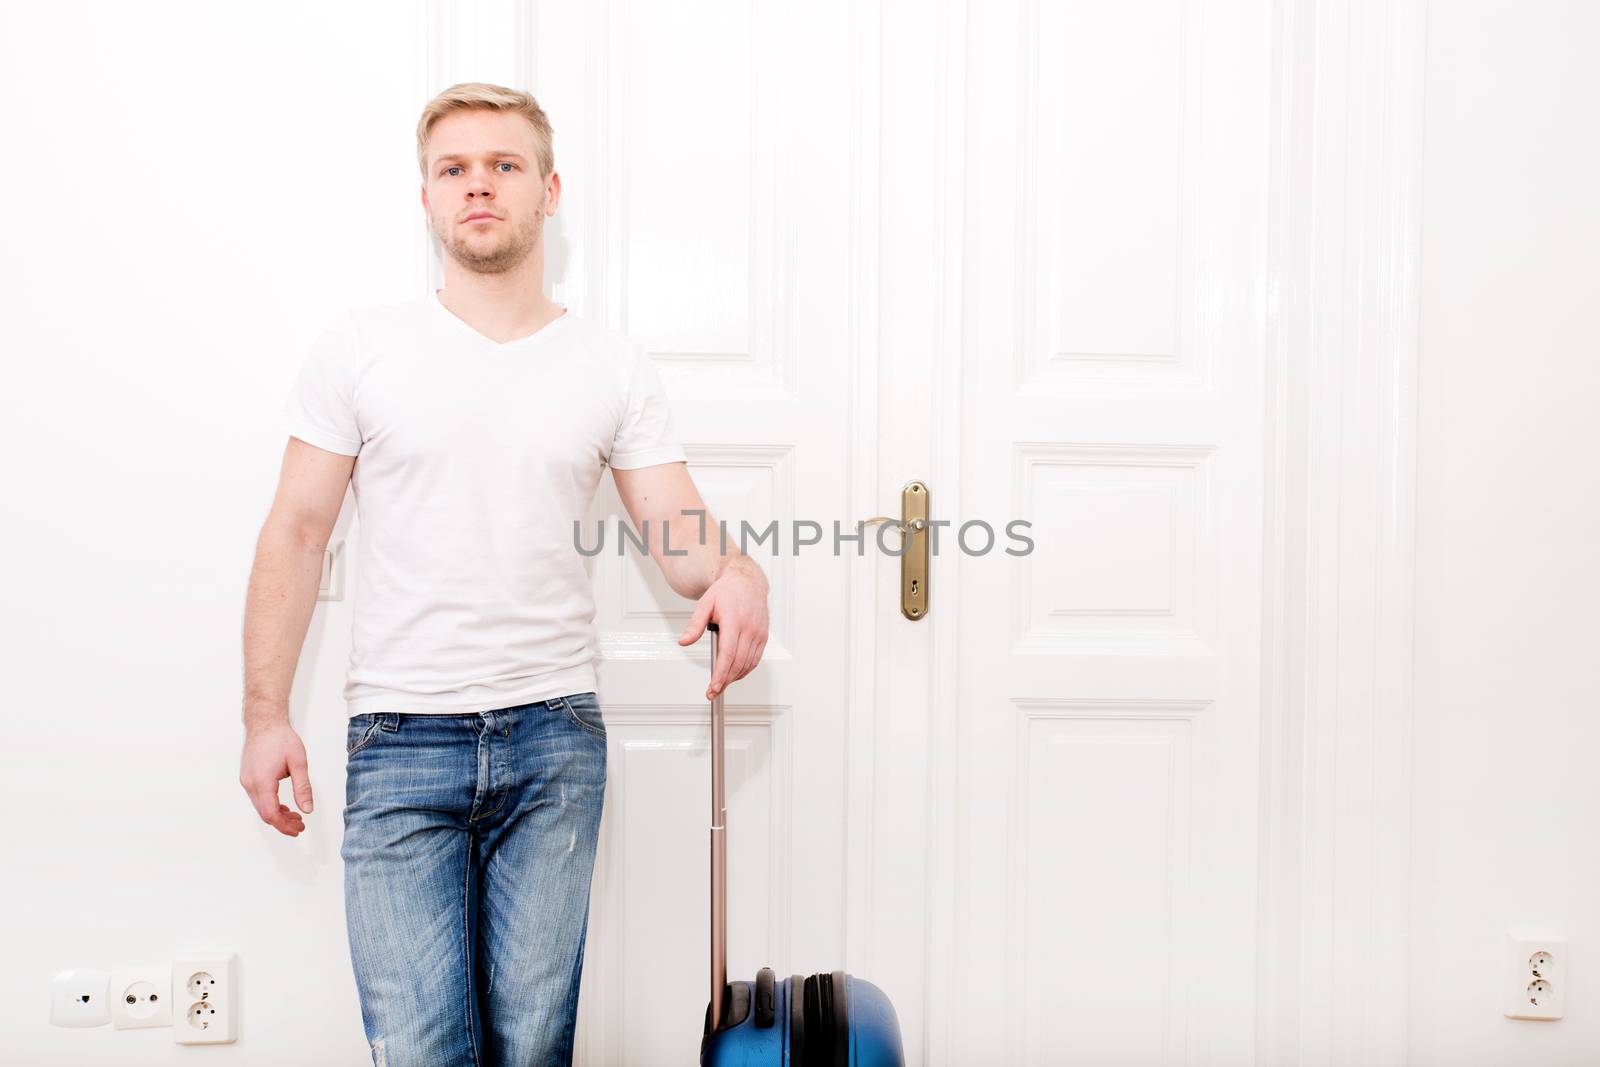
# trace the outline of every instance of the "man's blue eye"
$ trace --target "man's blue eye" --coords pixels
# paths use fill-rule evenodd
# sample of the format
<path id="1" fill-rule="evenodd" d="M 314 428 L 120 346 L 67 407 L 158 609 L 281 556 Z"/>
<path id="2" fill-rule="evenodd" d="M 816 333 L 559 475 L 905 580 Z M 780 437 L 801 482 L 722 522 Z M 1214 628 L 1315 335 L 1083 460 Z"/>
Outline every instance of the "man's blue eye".
<path id="1" fill-rule="evenodd" d="M 446 168 L 441 172 L 447 175 L 456 170 L 460 170 L 460 166 L 453 165 Z M 495 166 L 505 165 L 515 169 L 516 165 L 507 161 L 502 161 Z"/>

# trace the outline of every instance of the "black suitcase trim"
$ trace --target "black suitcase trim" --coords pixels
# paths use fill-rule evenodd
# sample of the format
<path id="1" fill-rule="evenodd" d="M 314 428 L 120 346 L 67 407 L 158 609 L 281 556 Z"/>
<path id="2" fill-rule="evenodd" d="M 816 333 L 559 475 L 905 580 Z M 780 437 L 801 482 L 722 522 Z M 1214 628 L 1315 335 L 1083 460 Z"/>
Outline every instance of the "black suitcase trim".
<path id="1" fill-rule="evenodd" d="M 797 1067 L 847 1067 L 849 1060 L 849 1030 L 848 1003 L 845 971 L 816 974 L 803 980 L 796 976 L 791 980 L 791 1063 Z M 795 1029 L 794 1022 L 798 1015 L 800 1025 Z"/>
<path id="2" fill-rule="evenodd" d="M 772 1028 L 775 1023 L 775 975 L 771 967 L 763 967 L 758 972 L 755 985 L 754 1004 L 755 1026 L 760 1029 Z"/>

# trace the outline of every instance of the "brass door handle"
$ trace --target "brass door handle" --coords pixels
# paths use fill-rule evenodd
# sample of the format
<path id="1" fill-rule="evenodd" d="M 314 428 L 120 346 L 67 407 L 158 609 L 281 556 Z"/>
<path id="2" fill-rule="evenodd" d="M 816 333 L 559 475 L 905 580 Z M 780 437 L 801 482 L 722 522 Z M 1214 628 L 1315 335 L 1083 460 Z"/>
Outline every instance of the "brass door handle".
<path id="1" fill-rule="evenodd" d="M 863 520 L 858 524 L 863 527 L 879 522 L 893 522 L 901 529 L 903 536 L 901 556 L 901 612 L 907 618 L 916 622 L 926 617 L 929 609 L 929 568 L 927 539 L 916 536 L 927 528 L 929 508 L 929 491 L 924 483 L 913 479 L 902 488 L 902 516 L 898 520 L 891 516 L 877 516 Z"/>

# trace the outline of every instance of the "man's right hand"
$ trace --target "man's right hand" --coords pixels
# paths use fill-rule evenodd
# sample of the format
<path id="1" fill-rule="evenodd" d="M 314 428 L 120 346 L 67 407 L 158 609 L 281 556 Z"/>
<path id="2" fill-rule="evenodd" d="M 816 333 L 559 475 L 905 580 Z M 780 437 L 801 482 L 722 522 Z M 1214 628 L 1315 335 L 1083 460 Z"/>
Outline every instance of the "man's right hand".
<path id="1" fill-rule="evenodd" d="M 304 823 L 300 813 L 279 802 L 279 782 L 286 777 L 292 778 L 294 796 L 300 809 L 309 814 L 312 810 L 312 792 L 307 771 L 307 756 L 301 739 L 286 720 L 257 729 L 247 728 L 241 760 L 240 781 L 261 819 L 287 836 L 298 836 L 304 829 Z"/>

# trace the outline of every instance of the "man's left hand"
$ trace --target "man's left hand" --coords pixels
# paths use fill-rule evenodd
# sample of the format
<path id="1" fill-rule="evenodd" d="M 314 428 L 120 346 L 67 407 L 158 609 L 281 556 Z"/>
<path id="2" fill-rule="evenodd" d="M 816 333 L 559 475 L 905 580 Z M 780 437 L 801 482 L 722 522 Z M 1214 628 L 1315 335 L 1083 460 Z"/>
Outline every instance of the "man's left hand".
<path id="1" fill-rule="evenodd" d="M 719 629 L 718 655 L 706 697 L 710 701 L 730 683 L 748 675 L 759 662 L 768 639 L 767 582 L 758 565 L 745 554 L 729 558 L 721 573 L 699 599 L 694 614 L 677 641 L 684 646 L 691 645 L 700 639 L 708 622 L 716 622 Z"/>

